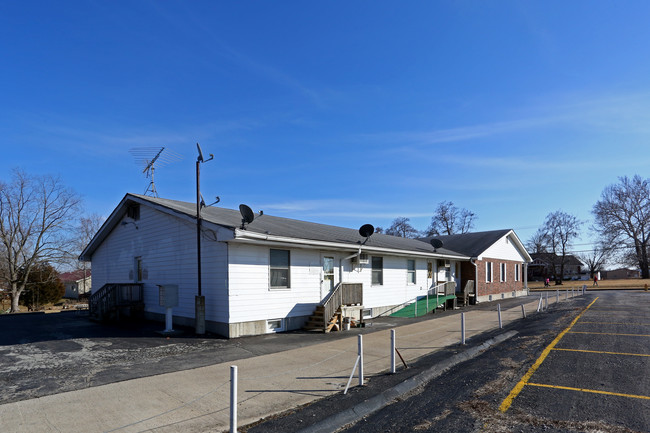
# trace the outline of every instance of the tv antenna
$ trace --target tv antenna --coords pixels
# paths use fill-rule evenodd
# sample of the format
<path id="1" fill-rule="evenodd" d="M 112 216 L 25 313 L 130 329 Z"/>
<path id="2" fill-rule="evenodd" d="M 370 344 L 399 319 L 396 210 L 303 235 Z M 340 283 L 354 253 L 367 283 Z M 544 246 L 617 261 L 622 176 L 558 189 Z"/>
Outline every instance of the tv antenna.
<path id="1" fill-rule="evenodd" d="M 142 147 L 138 148 L 133 148 L 129 151 L 133 156 L 137 165 L 143 167 L 142 173 L 144 173 L 146 178 L 151 179 L 143 195 L 150 195 L 157 198 L 159 197 L 156 188 L 154 178 L 155 168 L 164 166 L 176 161 L 182 159 L 182 156 L 171 151 L 163 147 Z M 164 150 L 167 152 L 163 154 Z"/>

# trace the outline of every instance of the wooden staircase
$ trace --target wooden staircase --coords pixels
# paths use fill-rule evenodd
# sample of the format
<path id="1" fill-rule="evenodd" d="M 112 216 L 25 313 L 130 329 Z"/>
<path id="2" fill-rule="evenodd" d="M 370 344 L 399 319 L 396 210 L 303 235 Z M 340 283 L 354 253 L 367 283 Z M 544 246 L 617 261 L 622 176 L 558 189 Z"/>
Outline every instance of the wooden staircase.
<path id="1" fill-rule="evenodd" d="M 144 310 L 143 291 L 143 284 L 139 283 L 124 284 L 118 283 L 110 283 L 105 285 L 96 292 L 91 295 L 89 299 L 89 314 L 91 319 L 106 321 L 119 321 L 121 317 L 135 318 L 143 315 Z"/>
<path id="2" fill-rule="evenodd" d="M 316 308 L 314 312 L 308 320 L 303 329 L 307 330 L 320 331 L 327 333 L 333 331 L 340 331 L 343 327 L 343 322 L 342 307 L 346 305 L 362 305 L 363 288 L 361 283 L 339 283 L 334 289 Z"/>
<path id="3" fill-rule="evenodd" d="M 326 333 L 341 330 L 343 320 L 341 307 L 338 308 L 328 322 L 325 322 L 324 315 L 325 309 L 323 305 L 318 305 L 313 313 L 308 320 L 303 329 L 313 331 L 323 331 Z"/>

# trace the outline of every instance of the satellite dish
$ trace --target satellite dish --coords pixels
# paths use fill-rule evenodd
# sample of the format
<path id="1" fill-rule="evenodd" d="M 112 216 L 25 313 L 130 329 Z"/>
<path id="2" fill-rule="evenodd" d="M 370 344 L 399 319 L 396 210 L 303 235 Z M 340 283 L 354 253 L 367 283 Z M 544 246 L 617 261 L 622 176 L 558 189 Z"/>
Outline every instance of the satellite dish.
<path id="1" fill-rule="evenodd" d="M 239 209 L 242 216 L 242 224 L 241 228 L 243 229 L 245 226 L 245 224 L 250 224 L 254 219 L 254 214 L 251 208 L 248 206 L 244 204 L 240 204 Z"/>
<path id="2" fill-rule="evenodd" d="M 432 239 L 431 238 L 430 242 L 434 249 L 441 248 L 443 247 L 443 242 L 439 239 L 434 239 L 436 238 Z"/>
<path id="3" fill-rule="evenodd" d="M 213 154 L 209 154 L 210 157 L 208 159 L 204 159 L 203 153 L 201 148 L 198 142 L 197 143 L 197 147 L 199 154 L 197 158 L 197 162 L 200 163 L 207 162 L 213 159 L 214 157 L 214 155 Z"/>
<path id="4" fill-rule="evenodd" d="M 363 224 L 359 229 L 359 234 L 364 237 L 367 238 L 371 236 L 374 232 L 374 226 L 370 224 Z"/>

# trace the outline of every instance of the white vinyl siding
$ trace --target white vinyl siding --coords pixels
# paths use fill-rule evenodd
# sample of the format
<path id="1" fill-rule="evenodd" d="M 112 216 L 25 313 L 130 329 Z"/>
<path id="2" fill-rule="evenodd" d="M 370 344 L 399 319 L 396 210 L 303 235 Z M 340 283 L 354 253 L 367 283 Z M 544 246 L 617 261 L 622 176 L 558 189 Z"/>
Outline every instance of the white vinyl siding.
<path id="1" fill-rule="evenodd" d="M 311 315 L 315 307 L 320 301 L 321 274 L 322 268 L 320 251 L 290 248 L 290 290 L 270 290 L 270 257 L 269 247 L 254 245 L 231 243 L 228 250 L 229 295 L 230 314 L 227 322 L 232 323 L 260 320 L 271 321 L 280 318 Z M 335 256 L 335 267 L 339 261 Z M 335 268 L 335 275 L 339 270 Z"/>
<path id="2" fill-rule="evenodd" d="M 496 258 L 503 260 L 517 262 L 522 262 L 526 260 L 522 251 L 521 251 L 516 247 L 516 243 L 512 241 L 506 241 L 507 237 L 504 237 L 492 245 L 479 256 L 479 259 L 490 258 Z"/>
<path id="3" fill-rule="evenodd" d="M 173 309 L 173 315 L 190 318 L 194 317 L 195 297 L 198 293 L 197 273 L 196 224 L 167 214 L 146 206 L 140 206 L 138 228 L 133 224 L 122 225 L 118 223 L 110 234 L 95 251 L 92 258 L 92 281 L 93 293 L 107 283 L 132 283 L 137 276 L 136 257 L 140 257 L 144 299 L 147 312 L 165 314 L 165 309 L 159 305 L 159 294 L 158 285 L 175 284 L 179 286 L 179 305 Z M 227 280 L 227 244 L 211 240 L 205 235 L 202 242 L 202 293 L 206 300 L 206 320 L 226 322 L 228 315 Z M 228 237 L 227 230 L 204 222 L 204 230 L 211 230 L 219 239 Z"/>

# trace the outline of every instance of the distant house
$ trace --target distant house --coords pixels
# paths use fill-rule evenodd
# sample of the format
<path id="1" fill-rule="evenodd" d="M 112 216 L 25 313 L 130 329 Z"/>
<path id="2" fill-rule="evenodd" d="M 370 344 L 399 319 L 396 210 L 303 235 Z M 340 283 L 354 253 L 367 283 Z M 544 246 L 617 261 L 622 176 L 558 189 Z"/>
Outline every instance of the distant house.
<path id="1" fill-rule="evenodd" d="M 532 260 L 524 246 L 514 231 L 509 229 L 440 236 L 435 236 L 421 239 L 428 242 L 435 238 L 441 241 L 444 247 L 469 257 L 470 261 L 460 261 L 455 264 L 456 268 L 454 275 L 458 276 L 457 290 L 461 290 L 464 282 L 471 280 L 475 282 L 474 294 L 477 302 L 488 301 L 509 297 L 520 296 L 527 293 L 527 265 Z"/>
<path id="2" fill-rule="evenodd" d="M 481 244 L 476 248 L 453 250 L 465 244 L 440 237 L 449 243 L 435 249 L 429 241 L 374 234 L 366 239 L 357 230 L 260 214 L 250 223 L 244 225 L 239 211 L 208 206 L 202 210 L 201 257 L 202 294 L 205 298 L 205 321 L 207 330 L 229 338 L 301 328 L 322 304 L 334 298 L 333 294 L 347 287 L 358 291 L 357 303 L 361 304 L 364 316 L 373 317 L 403 303 L 450 283 L 464 288 L 467 280 L 478 280 L 477 300 L 488 300 L 492 295 L 509 296 L 524 293 L 526 272 L 521 265 L 531 260 L 513 230 L 468 236 Z M 140 289 L 145 316 L 159 321 L 165 317 L 164 299 L 165 287 L 178 287 L 178 305 L 173 308 L 173 321 L 179 325 L 193 326 L 198 282 L 196 204 L 132 194 L 127 194 L 108 218 L 79 258 L 93 263 L 91 309 L 95 298 L 107 299 L 111 290 L 120 296 Z"/>
<path id="3" fill-rule="evenodd" d="M 92 289 L 91 278 L 91 270 L 75 270 L 77 271 L 68 272 L 60 274 L 59 277 L 64 284 L 65 288 L 65 293 L 64 298 L 76 299 L 83 294 L 90 293 Z"/>
<path id="4" fill-rule="evenodd" d="M 540 281 L 548 278 L 552 279 L 559 275 L 561 264 L 561 257 L 551 253 L 531 253 L 532 261 L 528 267 L 528 278 L 533 281 L 537 280 Z M 584 272 L 584 265 L 579 259 L 572 255 L 566 255 L 564 259 L 564 279 L 575 279 L 581 276 Z"/>
<path id="5" fill-rule="evenodd" d="M 640 270 L 633 270 L 625 268 L 620 268 L 614 270 L 600 271 L 601 277 L 603 279 L 629 279 L 640 278 Z"/>

